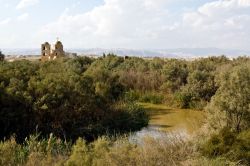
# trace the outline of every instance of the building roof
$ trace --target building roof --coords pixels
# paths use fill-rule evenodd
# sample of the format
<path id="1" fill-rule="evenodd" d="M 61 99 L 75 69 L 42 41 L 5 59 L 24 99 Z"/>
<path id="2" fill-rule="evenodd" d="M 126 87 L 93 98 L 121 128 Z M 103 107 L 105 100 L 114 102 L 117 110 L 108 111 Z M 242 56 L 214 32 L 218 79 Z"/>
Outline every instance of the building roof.
<path id="1" fill-rule="evenodd" d="M 56 44 L 57 45 L 62 45 L 62 42 L 61 41 L 57 41 Z"/>
<path id="2" fill-rule="evenodd" d="M 45 42 L 44 45 L 51 45 L 47 42 Z"/>

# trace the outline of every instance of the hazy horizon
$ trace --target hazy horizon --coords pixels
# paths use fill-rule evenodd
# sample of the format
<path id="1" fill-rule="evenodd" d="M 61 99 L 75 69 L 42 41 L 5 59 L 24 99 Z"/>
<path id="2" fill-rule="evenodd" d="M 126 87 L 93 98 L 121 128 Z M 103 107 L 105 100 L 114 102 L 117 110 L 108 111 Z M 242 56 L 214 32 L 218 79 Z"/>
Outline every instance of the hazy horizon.
<path id="1" fill-rule="evenodd" d="M 248 56 L 250 55 L 250 51 L 244 50 L 223 49 L 213 48 L 185 48 L 163 49 L 139 49 L 117 48 L 109 48 L 111 49 L 105 48 L 65 48 L 66 53 L 67 52 L 76 53 L 79 55 L 103 55 L 103 53 L 107 54 L 109 53 L 113 53 L 120 56 L 128 56 L 149 57 L 155 57 L 176 58 L 195 58 L 202 57 L 215 56 L 219 56 L 224 55 L 232 58 L 240 56 Z M 14 49 L 10 48 L 11 49 L 2 49 L 2 52 L 7 55 L 17 56 L 20 55 L 36 55 L 40 56 L 41 52 L 40 48 L 22 49 L 18 48 Z"/>

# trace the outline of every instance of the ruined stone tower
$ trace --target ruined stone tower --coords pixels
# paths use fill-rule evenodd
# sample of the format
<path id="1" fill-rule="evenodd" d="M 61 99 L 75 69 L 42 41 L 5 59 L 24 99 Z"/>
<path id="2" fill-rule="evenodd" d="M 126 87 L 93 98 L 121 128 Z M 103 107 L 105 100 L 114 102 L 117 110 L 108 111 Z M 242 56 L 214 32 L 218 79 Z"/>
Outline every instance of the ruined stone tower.
<path id="1" fill-rule="evenodd" d="M 45 42 L 45 43 L 41 45 L 41 61 L 47 61 L 54 60 L 58 58 L 66 56 L 65 55 L 65 51 L 64 53 L 63 44 L 59 41 L 57 41 L 55 45 L 52 48 L 51 45 L 47 42 Z"/>

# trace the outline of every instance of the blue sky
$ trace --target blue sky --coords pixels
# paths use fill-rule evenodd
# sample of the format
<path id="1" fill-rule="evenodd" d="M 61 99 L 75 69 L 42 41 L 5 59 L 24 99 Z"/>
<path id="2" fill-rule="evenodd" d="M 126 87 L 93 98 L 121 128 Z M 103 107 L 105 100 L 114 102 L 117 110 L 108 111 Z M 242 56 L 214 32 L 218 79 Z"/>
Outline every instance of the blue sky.
<path id="1" fill-rule="evenodd" d="M 45 41 L 54 42 L 58 36 L 67 48 L 123 48 L 146 49 L 183 48 L 211 47 L 249 50 L 250 36 L 250 0 L 0 0 L 0 48 L 39 48 L 40 44 Z"/>

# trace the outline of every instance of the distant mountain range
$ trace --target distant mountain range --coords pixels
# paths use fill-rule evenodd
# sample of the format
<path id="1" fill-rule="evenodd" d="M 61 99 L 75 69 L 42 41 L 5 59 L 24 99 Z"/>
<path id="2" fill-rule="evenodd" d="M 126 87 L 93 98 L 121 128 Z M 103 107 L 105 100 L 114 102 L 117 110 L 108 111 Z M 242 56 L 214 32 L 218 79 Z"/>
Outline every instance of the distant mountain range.
<path id="1" fill-rule="evenodd" d="M 178 58 L 192 58 L 203 57 L 212 56 L 225 55 L 229 57 L 234 57 L 246 55 L 250 56 L 250 50 L 236 50 L 230 49 L 208 48 L 187 48 L 165 49 L 151 49 L 153 50 L 147 49 L 125 49 L 121 48 L 113 49 L 91 48 L 93 49 L 66 49 L 66 52 L 71 52 L 76 53 L 79 55 L 94 55 L 99 56 L 103 54 L 112 53 L 122 56 L 129 56 L 150 57 L 157 57 Z M 40 49 L 2 49 L 2 52 L 6 55 L 15 56 L 26 55 L 24 56 L 33 55 L 40 55 Z"/>

